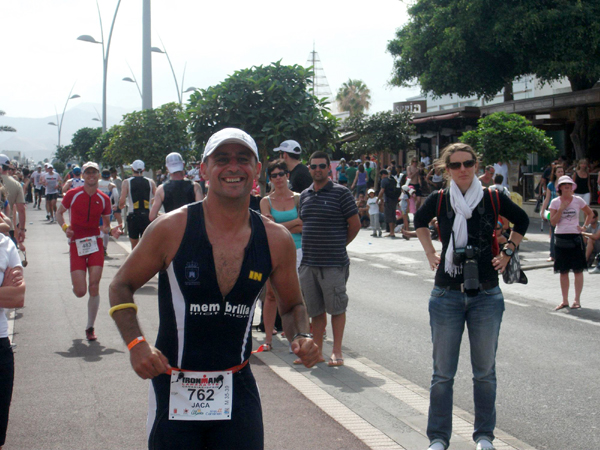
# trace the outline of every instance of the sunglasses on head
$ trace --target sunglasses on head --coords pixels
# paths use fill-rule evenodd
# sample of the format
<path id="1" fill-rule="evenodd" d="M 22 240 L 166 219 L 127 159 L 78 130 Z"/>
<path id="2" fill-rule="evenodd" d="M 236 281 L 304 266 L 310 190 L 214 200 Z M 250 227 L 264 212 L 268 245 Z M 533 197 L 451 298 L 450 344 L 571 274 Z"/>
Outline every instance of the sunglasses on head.
<path id="1" fill-rule="evenodd" d="M 327 168 L 327 164 L 323 163 L 319 163 L 321 164 L 312 164 L 310 165 L 310 169 L 314 170 L 318 168 L 317 167 L 320 169 L 324 169 Z"/>
<path id="2" fill-rule="evenodd" d="M 289 173 L 286 171 L 282 171 L 284 172 L 271 173 L 270 177 L 274 179 L 279 177 L 283 177 L 287 175 Z"/>
<path id="3" fill-rule="evenodd" d="M 447 166 L 451 169 L 456 170 L 461 168 L 461 165 L 465 167 L 466 169 L 471 168 L 476 164 L 476 160 L 474 159 L 470 159 L 472 160 L 468 160 L 461 162 L 449 162 Z"/>

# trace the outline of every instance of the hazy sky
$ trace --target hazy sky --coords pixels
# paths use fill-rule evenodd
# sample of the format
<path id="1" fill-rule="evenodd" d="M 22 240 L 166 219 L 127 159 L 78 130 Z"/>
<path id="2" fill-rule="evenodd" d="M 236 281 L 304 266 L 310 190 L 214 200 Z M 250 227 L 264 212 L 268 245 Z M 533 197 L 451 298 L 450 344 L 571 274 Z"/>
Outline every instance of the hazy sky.
<path id="1" fill-rule="evenodd" d="M 281 60 L 285 64 L 305 65 L 314 41 L 333 94 L 347 78 L 362 79 L 372 91 L 372 112 L 392 109 L 392 103 L 419 93 L 418 89 L 390 89 L 387 85 L 392 67 L 392 57 L 386 51 L 387 41 L 395 37 L 395 30 L 407 20 L 406 3 L 396 0 L 377 0 L 371 3 L 354 0 L 305 0 L 301 2 L 286 2 L 271 0 L 242 1 L 154 0 L 152 4 L 152 46 L 162 47 L 159 37 L 164 42 L 180 82 L 184 66 L 187 61 L 184 89 L 190 86 L 204 88 L 219 83 L 236 70 Z M 20 0 L 3 2 L 0 17 L 0 40 L 2 44 L 0 55 L 0 108 L 10 117 L 44 117 L 62 111 L 70 89 L 75 84 L 73 92 L 82 98 L 69 101 L 69 110 L 79 102 L 102 103 L 102 46 L 75 40 L 86 33 L 101 41 L 96 1 L 90 0 Z M 142 0 L 122 0 L 111 42 L 108 72 L 108 105 L 141 110 L 140 96 L 134 84 L 122 81 L 123 77 L 131 76 L 129 63 L 141 87 Z M 165 55 L 153 53 L 153 106 L 177 100 L 173 78 Z M 108 35 L 117 0 L 99 0 L 106 40 Z"/>

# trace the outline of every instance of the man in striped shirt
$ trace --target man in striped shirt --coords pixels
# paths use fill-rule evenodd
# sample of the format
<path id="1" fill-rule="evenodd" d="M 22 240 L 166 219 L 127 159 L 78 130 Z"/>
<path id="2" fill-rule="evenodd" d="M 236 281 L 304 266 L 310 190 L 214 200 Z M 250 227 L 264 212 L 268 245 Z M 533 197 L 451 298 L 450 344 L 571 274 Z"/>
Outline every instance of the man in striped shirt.
<path id="1" fill-rule="evenodd" d="M 343 366 L 342 341 L 346 318 L 345 314 L 348 302 L 346 291 L 346 284 L 349 274 L 349 259 L 345 248 L 357 235 L 361 227 L 356 204 L 350 190 L 329 180 L 330 160 L 326 153 L 318 151 L 312 154 L 309 161 L 309 168 L 314 183 L 301 193 L 300 216 L 303 222 L 302 239 L 302 247 L 303 257 L 299 272 L 302 291 L 304 295 L 308 314 L 312 321 L 314 340 L 322 353 L 323 346 L 323 335 L 327 321 L 327 314 L 330 314 L 333 333 L 333 351 L 328 364 L 332 366 Z"/>

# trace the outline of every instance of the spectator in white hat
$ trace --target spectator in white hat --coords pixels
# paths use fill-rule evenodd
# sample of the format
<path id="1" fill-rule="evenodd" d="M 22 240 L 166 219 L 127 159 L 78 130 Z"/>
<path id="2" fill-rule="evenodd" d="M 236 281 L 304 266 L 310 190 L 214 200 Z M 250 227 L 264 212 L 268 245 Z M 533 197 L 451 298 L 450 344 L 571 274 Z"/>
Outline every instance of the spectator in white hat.
<path id="1" fill-rule="evenodd" d="M 131 165 L 133 176 L 123 181 L 121 196 L 119 202 L 119 208 L 122 209 L 127 205 L 128 206 L 127 225 L 129 239 L 133 250 L 150 222 L 149 216 L 151 203 L 156 192 L 156 186 L 154 181 L 142 175 L 145 168 L 144 162 L 140 160 L 135 160 Z"/>
<path id="2" fill-rule="evenodd" d="M 280 152 L 280 157 L 284 160 L 289 171 L 289 177 L 290 189 L 295 192 L 300 193 L 311 185 L 313 181 L 309 171 L 307 167 L 301 163 L 300 158 L 302 150 L 299 143 L 293 140 L 287 140 L 279 144 L 281 145 L 273 150 L 276 152 Z"/>
<path id="3" fill-rule="evenodd" d="M 173 152 L 166 156 L 165 164 L 170 175 L 170 179 L 157 188 L 149 217 L 151 221 L 155 220 L 159 213 L 161 206 L 163 206 L 166 213 L 170 212 L 187 204 L 203 200 L 204 196 L 201 188 L 199 184 L 191 180 L 185 179 L 184 163 L 183 159 L 179 153 Z"/>

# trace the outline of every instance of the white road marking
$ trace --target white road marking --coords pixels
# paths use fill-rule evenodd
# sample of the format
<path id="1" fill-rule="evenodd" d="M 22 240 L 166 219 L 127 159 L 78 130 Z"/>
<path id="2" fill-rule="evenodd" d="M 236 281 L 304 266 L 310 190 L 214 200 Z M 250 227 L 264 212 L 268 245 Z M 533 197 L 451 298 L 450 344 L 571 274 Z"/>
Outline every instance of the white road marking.
<path id="1" fill-rule="evenodd" d="M 523 307 L 529 307 L 530 305 L 522 303 L 512 300 L 506 299 L 505 297 L 504 302 L 507 303 L 518 306 Z"/>
<path id="2" fill-rule="evenodd" d="M 583 322 L 588 324 L 596 326 L 600 326 L 600 322 L 595 322 L 590 320 L 577 317 L 569 314 L 564 313 L 560 313 L 558 314 L 554 314 L 555 316 L 560 317 L 567 319 L 574 320 L 579 322 Z M 552 314 L 554 313 L 549 313 Z"/>
<path id="3" fill-rule="evenodd" d="M 409 276 L 416 276 L 416 274 L 414 273 L 409 272 L 400 270 L 396 270 L 395 272 L 402 275 Z"/>
<path id="4" fill-rule="evenodd" d="M 360 258 L 354 257 L 349 258 L 353 261 L 362 262 L 366 261 L 365 260 Z"/>
<path id="5" fill-rule="evenodd" d="M 373 267 L 384 269 L 391 269 L 389 268 L 391 267 L 387 266 L 381 264 L 373 263 L 374 264 L 369 264 Z"/>

